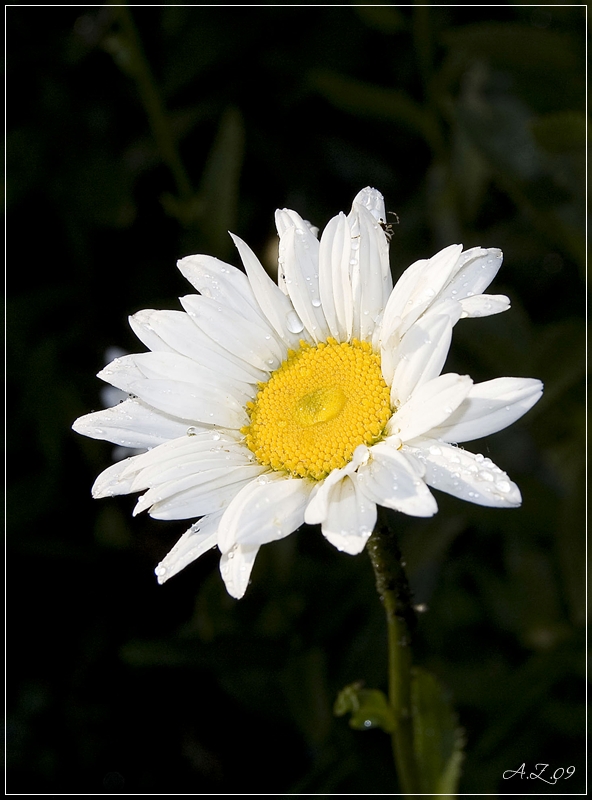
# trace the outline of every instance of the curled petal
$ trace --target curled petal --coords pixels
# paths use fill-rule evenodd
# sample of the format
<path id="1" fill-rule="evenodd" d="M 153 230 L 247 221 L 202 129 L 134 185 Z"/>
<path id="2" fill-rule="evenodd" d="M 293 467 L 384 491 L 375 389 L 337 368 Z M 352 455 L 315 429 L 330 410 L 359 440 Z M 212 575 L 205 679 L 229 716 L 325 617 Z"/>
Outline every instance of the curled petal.
<path id="1" fill-rule="evenodd" d="M 288 536 L 304 522 L 304 511 L 312 486 L 308 481 L 294 478 L 287 478 L 280 473 L 264 474 L 243 488 L 230 503 L 224 514 L 219 527 L 219 546 L 222 552 L 226 553 L 236 544 L 243 546 L 256 546 Z"/>
<path id="2" fill-rule="evenodd" d="M 437 505 L 427 486 L 418 474 L 414 463 L 407 459 L 404 453 L 384 443 L 379 443 L 372 448 L 370 461 L 358 472 L 357 481 L 364 495 L 379 505 L 414 516 L 425 517 L 432 516 L 437 510 Z"/>
<path id="3" fill-rule="evenodd" d="M 487 458 L 480 454 L 474 454 L 461 448 L 432 439 L 426 439 L 409 449 L 425 463 L 426 469 L 425 481 L 429 486 L 475 504 L 494 507 L 518 507 L 521 503 L 521 496 L 517 485 L 509 479 L 508 475 Z"/>
<path id="4" fill-rule="evenodd" d="M 431 431 L 430 436 L 448 442 L 462 442 L 474 440 L 497 432 L 511 425 L 528 411 L 542 397 L 543 387 L 541 382 L 535 379 L 509 378 L 500 378 L 473 385 L 467 396 L 445 422 Z"/>
<path id="5" fill-rule="evenodd" d="M 322 533 L 329 542 L 339 550 L 354 556 L 362 551 L 375 526 L 377 515 L 376 504 L 366 497 L 354 477 L 346 476 L 342 480 L 334 485 L 330 492 L 327 513 L 322 523 Z"/>
<path id="6" fill-rule="evenodd" d="M 503 295 L 493 295 L 481 294 L 460 300 L 460 304 L 462 308 L 462 317 L 481 317 L 488 316 L 504 312 L 510 308 L 510 302 L 509 298 Z"/>
<path id="7" fill-rule="evenodd" d="M 389 435 L 397 435 L 402 441 L 406 442 L 424 434 L 433 428 L 441 424 L 447 419 L 466 397 L 472 385 L 471 379 L 467 376 L 462 376 L 452 373 L 447 373 L 431 380 L 419 387 L 404 405 L 395 412 L 387 424 L 387 431 Z"/>
<path id="8" fill-rule="evenodd" d="M 351 461 L 344 467 L 340 469 L 335 469 L 321 482 L 316 485 L 311 493 L 310 500 L 305 512 L 304 521 L 308 524 L 314 524 L 323 523 L 328 517 L 331 492 L 333 488 L 346 477 L 353 475 L 360 465 L 366 462 L 369 456 L 369 449 L 364 445 L 359 445 L 355 450 Z"/>
<path id="9" fill-rule="evenodd" d="M 161 562 L 155 567 L 155 574 L 160 585 L 164 583 L 217 544 L 217 528 L 221 516 L 221 512 L 204 517 L 190 527 L 181 537 Z"/>
<path id="10" fill-rule="evenodd" d="M 159 412 L 143 403 L 137 398 L 129 398 L 110 408 L 88 414 L 76 420 L 72 427 L 76 432 L 92 438 L 106 440 L 125 447 L 142 449 L 155 447 L 167 441 L 184 435 L 188 428 L 189 423 Z"/>
<path id="11" fill-rule="evenodd" d="M 220 572 L 225 584 L 227 590 L 230 595 L 236 599 L 242 598 L 245 592 L 249 582 L 251 572 L 259 549 L 258 545 L 251 546 L 235 544 L 231 549 L 222 554 L 220 561 Z"/>

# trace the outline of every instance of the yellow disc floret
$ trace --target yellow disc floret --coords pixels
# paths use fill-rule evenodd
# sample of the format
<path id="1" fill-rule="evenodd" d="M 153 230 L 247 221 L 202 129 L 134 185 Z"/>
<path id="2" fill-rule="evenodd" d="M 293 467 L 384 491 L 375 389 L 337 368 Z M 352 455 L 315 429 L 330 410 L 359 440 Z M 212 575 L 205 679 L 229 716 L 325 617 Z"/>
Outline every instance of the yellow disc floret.
<path id="1" fill-rule="evenodd" d="M 373 352 L 369 344 L 355 339 L 350 342 L 339 343 L 330 337 L 327 342 L 312 346 L 302 341 L 299 351 L 289 351 L 288 357 L 260 389 L 253 403 L 246 404 L 251 423 L 242 429 L 247 445 L 260 463 L 276 470 L 283 470 L 295 476 L 321 480 L 333 470 L 344 467 L 351 459 L 354 451 L 360 444 L 371 445 L 380 439 L 390 415 L 390 392 L 382 376 L 379 355 Z"/>

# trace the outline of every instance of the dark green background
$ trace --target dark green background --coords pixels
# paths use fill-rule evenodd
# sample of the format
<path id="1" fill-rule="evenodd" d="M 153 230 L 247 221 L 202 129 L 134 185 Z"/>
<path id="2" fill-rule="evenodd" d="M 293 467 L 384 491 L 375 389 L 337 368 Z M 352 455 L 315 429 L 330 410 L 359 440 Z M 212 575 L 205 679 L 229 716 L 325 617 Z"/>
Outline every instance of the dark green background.
<path id="1" fill-rule="evenodd" d="M 510 295 L 513 309 L 501 316 L 458 323 L 447 368 L 483 380 L 505 375 L 539 377 L 547 387 L 542 401 L 513 428 L 467 447 L 489 456 L 516 480 L 524 493 L 521 510 L 486 510 L 439 494 L 440 513 L 431 521 L 398 517 L 401 542 L 416 600 L 430 607 L 420 620 L 414 654 L 450 689 L 468 745 L 460 792 L 556 793 L 584 791 L 584 282 L 585 6 L 413 7 L 144 7 L 131 10 L 187 179 L 173 173 L 170 159 L 153 135 L 122 11 L 108 7 L 11 7 L 7 8 L 8 394 L 8 791 L 14 793 L 389 793 L 397 790 L 387 737 L 379 731 L 357 732 L 331 714 L 340 687 L 362 678 L 368 687 L 386 688 L 385 626 L 368 559 L 340 554 L 312 527 L 261 549 L 246 597 L 238 603 L 225 595 L 214 551 L 159 588 L 152 570 L 188 524 L 131 517 L 134 497 L 92 501 L 89 490 L 96 475 L 111 463 L 112 446 L 77 436 L 69 429 L 75 417 L 101 407 L 99 371 L 109 346 L 139 349 L 125 319 L 141 308 L 179 308 L 177 297 L 191 290 L 174 267 L 178 256 L 203 251 L 239 264 L 226 231 L 232 229 L 264 257 L 273 239 L 273 210 L 287 205 L 321 227 L 366 185 L 376 186 L 399 218 L 390 250 L 395 278 L 410 263 L 454 242 L 503 248 L 506 261 L 491 291 Z M 501 773 L 538 763 L 576 768 L 575 776 L 554 786 Z"/>

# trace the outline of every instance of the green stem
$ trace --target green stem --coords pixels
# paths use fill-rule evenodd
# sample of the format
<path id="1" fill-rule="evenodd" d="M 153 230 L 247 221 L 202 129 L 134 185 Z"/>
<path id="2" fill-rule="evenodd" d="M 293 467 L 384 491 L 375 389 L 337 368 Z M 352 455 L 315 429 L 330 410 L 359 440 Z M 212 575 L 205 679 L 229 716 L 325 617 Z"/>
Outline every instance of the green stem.
<path id="1" fill-rule="evenodd" d="M 379 517 L 374 531 L 368 542 L 367 547 L 376 578 L 376 587 L 386 612 L 388 637 L 389 700 L 394 712 L 396 723 L 392 736 L 393 753 L 401 790 L 406 797 L 419 793 L 419 780 L 413 745 L 413 723 L 411 711 L 411 669 L 412 657 L 410 643 L 410 632 L 416 620 L 411 605 L 411 595 L 396 538 L 388 526 L 385 512 L 379 509 Z"/>

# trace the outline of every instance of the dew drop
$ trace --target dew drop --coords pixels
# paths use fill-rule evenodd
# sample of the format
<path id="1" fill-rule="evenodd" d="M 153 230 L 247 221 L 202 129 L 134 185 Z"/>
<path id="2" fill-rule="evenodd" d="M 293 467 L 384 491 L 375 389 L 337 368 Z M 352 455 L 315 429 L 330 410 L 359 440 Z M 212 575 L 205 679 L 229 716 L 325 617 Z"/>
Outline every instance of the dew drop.
<path id="1" fill-rule="evenodd" d="M 484 456 L 481 454 L 479 453 L 475 455 L 475 461 L 479 463 L 483 462 L 484 460 Z"/>
<path id="2" fill-rule="evenodd" d="M 442 451 L 441 448 L 435 445 L 432 445 L 429 449 L 430 454 L 433 455 L 441 455 Z"/>
<path id="3" fill-rule="evenodd" d="M 187 437 L 188 436 L 193 436 L 197 435 L 197 429 L 193 426 L 189 426 L 186 432 Z"/>
<path id="4" fill-rule="evenodd" d="M 303 325 L 301 321 L 297 315 L 294 311 L 289 311 L 286 315 L 286 323 L 288 330 L 292 333 L 300 333 L 303 329 Z"/>
<path id="5" fill-rule="evenodd" d="M 502 481 L 497 481 L 495 484 L 496 487 L 500 492 L 507 493 L 510 491 L 511 487 L 509 482 L 504 480 L 500 480 Z"/>
<path id="6" fill-rule="evenodd" d="M 315 298 L 312 299 L 312 305 L 316 308 L 320 307 L 321 306 L 321 302 L 320 299 L 315 297 Z"/>

